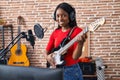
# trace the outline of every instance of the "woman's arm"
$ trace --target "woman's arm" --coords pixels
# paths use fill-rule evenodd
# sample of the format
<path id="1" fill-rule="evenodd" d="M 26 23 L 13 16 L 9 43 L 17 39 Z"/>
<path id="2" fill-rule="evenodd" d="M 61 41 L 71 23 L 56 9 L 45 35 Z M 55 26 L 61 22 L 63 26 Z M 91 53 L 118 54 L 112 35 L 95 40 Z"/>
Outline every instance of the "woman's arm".
<path id="1" fill-rule="evenodd" d="M 77 41 L 78 43 L 73 53 L 73 57 L 72 55 L 73 59 L 76 59 L 74 60 L 78 59 L 82 54 L 82 49 L 85 41 L 87 37 L 87 34 L 83 34 L 85 35 L 79 36 L 78 37 Z"/>

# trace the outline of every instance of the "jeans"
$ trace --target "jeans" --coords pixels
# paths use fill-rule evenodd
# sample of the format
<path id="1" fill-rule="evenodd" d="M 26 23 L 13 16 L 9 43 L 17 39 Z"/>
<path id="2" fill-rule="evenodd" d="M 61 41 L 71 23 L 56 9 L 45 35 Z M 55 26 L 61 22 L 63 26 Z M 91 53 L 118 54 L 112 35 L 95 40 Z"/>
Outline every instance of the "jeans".
<path id="1" fill-rule="evenodd" d="M 76 65 L 69 66 L 65 66 L 63 67 L 64 71 L 63 75 L 64 73 L 64 80 L 83 80 L 82 72 L 80 68 L 79 64 L 74 64 Z"/>

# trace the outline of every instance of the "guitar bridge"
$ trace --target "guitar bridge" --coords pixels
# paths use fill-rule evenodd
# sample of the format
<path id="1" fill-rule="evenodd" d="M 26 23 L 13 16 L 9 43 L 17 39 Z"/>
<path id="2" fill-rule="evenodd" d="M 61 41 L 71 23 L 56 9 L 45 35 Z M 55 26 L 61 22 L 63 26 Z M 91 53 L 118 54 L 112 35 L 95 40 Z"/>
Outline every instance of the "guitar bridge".
<path id="1" fill-rule="evenodd" d="M 24 64 L 24 62 L 13 62 L 13 64 Z"/>

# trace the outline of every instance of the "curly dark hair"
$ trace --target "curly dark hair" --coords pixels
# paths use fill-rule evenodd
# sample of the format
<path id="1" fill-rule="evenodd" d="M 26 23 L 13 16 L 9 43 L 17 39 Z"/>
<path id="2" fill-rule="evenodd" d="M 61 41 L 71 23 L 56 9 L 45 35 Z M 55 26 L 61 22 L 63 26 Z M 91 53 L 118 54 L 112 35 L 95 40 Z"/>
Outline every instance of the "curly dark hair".
<path id="1" fill-rule="evenodd" d="M 76 26 L 77 26 L 76 19 L 76 13 L 74 8 L 69 4 L 65 2 L 61 3 L 56 7 L 56 8 L 54 12 L 54 20 L 56 20 L 56 12 L 58 8 L 60 8 L 67 12 L 68 13 L 70 22 L 69 21 L 69 26 L 72 28 Z M 60 28 L 59 24 L 58 27 L 59 28 Z M 72 12 L 72 16 L 71 14 Z M 72 21 L 71 19 L 72 17 Z"/>

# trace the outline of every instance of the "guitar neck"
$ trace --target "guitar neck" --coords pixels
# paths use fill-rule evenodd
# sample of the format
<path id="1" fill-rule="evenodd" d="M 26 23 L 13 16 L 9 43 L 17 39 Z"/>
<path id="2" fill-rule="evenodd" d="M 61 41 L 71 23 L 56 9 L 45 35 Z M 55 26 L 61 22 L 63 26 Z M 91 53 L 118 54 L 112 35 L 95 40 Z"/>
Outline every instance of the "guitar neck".
<path id="1" fill-rule="evenodd" d="M 17 44 L 17 46 L 18 44 L 17 49 L 20 50 L 20 46 L 21 42 L 20 39 Z M 20 24 L 18 27 L 18 36 L 20 34 L 21 30 Z"/>
<path id="2" fill-rule="evenodd" d="M 82 36 L 83 34 L 88 32 L 88 27 L 84 27 L 86 28 L 76 36 L 69 42 L 63 47 L 62 47 L 58 50 L 59 54 L 63 54 L 64 50 L 65 51 L 77 41 L 78 36 Z M 64 52 L 64 54 L 65 54 L 65 53 Z"/>

